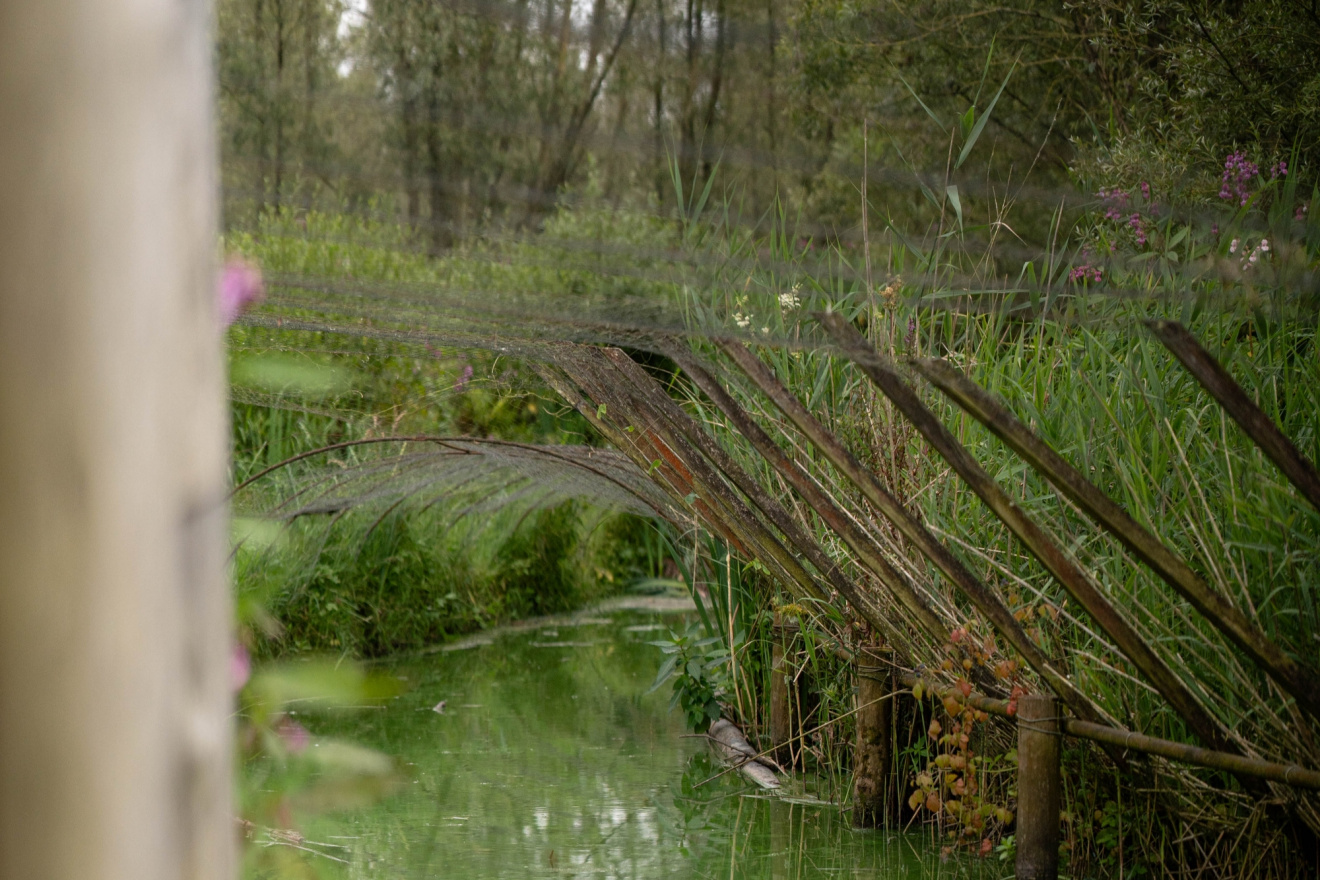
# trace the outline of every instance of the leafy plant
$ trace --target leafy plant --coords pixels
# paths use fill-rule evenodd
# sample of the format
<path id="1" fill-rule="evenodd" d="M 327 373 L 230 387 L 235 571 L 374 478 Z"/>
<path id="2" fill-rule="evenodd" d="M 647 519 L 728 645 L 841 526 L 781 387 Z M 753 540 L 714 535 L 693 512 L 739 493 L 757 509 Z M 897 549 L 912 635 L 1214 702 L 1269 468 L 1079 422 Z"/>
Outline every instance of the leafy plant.
<path id="1" fill-rule="evenodd" d="M 723 645 L 720 636 L 703 636 L 701 626 L 695 623 L 690 625 L 681 633 L 671 631 L 668 639 L 654 641 L 649 643 L 659 648 L 666 658 L 658 671 L 652 690 L 657 689 L 672 678 L 673 682 L 673 695 L 670 708 L 680 707 L 689 726 L 695 733 L 704 733 L 723 712 L 721 699 L 727 691 L 729 651 Z"/>

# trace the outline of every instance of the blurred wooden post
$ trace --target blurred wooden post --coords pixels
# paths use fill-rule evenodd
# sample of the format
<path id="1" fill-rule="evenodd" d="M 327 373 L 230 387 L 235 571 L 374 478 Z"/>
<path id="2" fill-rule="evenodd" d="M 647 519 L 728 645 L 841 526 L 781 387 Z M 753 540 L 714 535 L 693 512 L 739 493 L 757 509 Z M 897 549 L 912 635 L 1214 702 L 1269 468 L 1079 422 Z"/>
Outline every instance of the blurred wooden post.
<path id="1" fill-rule="evenodd" d="M 1060 760 L 1061 727 L 1058 702 L 1053 696 L 1026 696 L 1020 698 L 1017 711 L 1018 729 L 1018 794 L 1015 837 L 1017 850 L 1015 875 L 1018 880 L 1057 880 L 1061 801 Z"/>
<path id="2" fill-rule="evenodd" d="M 877 646 L 864 646 L 859 649 L 856 670 L 858 686 L 856 699 L 857 709 L 857 740 L 854 761 L 854 797 L 853 824 L 857 827 L 887 827 L 894 821 L 892 789 L 893 783 L 892 731 L 893 704 L 892 667 L 881 660 L 881 648 Z"/>
<path id="3" fill-rule="evenodd" d="M 157 0 L 41 0 L 0 6 L 0 487 L 0 877 L 30 880 L 156 880 L 230 878 L 234 868 L 228 657 L 230 601 L 225 580 L 226 412 L 221 340 L 215 305 L 216 210 L 212 110 L 210 3 Z"/>
<path id="4" fill-rule="evenodd" d="M 772 652 L 770 694 L 770 722 L 771 742 L 776 760 L 785 766 L 791 766 L 794 750 L 791 745 L 794 735 L 793 727 L 792 678 L 786 657 L 798 632 L 798 623 L 776 612 L 772 626 Z"/>

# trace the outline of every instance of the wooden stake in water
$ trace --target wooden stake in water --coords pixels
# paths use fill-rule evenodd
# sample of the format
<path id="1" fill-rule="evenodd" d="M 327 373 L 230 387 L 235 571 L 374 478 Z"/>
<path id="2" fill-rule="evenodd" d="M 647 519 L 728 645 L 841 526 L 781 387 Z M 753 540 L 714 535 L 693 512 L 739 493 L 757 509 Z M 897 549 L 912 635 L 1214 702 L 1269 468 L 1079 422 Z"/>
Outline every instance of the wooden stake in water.
<path id="1" fill-rule="evenodd" d="M 771 674 L 770 713 L 771 740 L 776 760 L 785 767 L 792 767 L 794 750 L 792 743 L 794 736 L 791 692 L 792 678 L 787 659 L 787 654 L 798 632 L 798 623 L 777 612 L 774 617 Z"/>
<path id="2" fill-rule="evenodd" d="M 1018 793 L 1015 835 L 1017 849 L 1015 875 L 1018 880 L 1055 880 L 1058 876 L 1058 858 L 1061 800 L 1060 763 L 1061 729 L 1058 700 L 1050 696 L 1033 695 L 1020 697 L 1017 710 L 1018 730 Z"/>
<path id="3" fill-rule="evenodd" d="M 870 646 L 859 649 L 856 670 L 857 677 L 856 714 L 857 739 L 854 760 L 854 799 L 853 822 L 856 827 L 889 827 L 896 818 L 893 814 L 894 799 L 892 795 L 893 784 L 892 731 L 893 705 L 892 668 L 882 660 L 880 646 Z"/>

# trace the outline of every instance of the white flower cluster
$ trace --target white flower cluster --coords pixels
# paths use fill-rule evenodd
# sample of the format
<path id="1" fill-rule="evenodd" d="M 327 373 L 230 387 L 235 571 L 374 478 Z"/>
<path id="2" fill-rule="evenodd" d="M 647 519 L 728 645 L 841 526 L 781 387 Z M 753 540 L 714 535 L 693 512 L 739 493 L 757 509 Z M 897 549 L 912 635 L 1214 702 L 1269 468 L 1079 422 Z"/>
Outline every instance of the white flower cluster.
<path id="1" fill-rule="evenodd" d="M 1248 248 L 1240 240 L 1235 238 L 1230 242 L 1229 253 L 1235 255 L 1242 244 L 1242 254 L 1241 265 L 1244 270 L 1259 262 L 1262 255 L 1268 254 L 1271 250 L 1268 239 L 1262 238 L 1258 244 L 1248 252 Z"/>
<path id="2" fill-rule="evenodd" d="M 800 286 L 795 284 L 792 289 L 779 295 L 779 303 L 782 309 L 786 311 L 794 311 L 800 307 L 800 299 L 798 293 Z"/>

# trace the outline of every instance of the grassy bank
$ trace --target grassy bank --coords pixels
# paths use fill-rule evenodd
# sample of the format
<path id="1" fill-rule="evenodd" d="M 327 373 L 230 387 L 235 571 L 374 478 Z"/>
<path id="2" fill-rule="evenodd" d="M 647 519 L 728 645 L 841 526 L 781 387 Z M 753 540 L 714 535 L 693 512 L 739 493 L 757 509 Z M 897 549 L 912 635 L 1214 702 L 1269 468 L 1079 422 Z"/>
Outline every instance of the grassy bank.
<path id="1" fill-rule="evenodd" d="M 1311 665 L 1320 654 L 1320 516 L 1144 327 L 1156 317 L 1182 321 L 1311 460 L 1320 459 L 1320 360 L 1316 354 L 1315 280 L 1320 241 L 1296 190 L 1278 180 L 1262 186 L 1246 209 L 1179 214 L 1142 204 L 1138 222 L 1109 219 L 1105 202 L 1058 229 L 1054 254 L 1041 254 L 1008 277 L 979 247 L 967 247 L 951 217 L 944 232 L 873 245 L 871 268 L 841 252 L 827 274 L 781 244 L 789 235 L 747 242 L 730 253 L 758 263 L 693 292 L 691 310 L 704 334 L 741 334 L 797 397 L 1005 603 L 1038 646 L 1064 662 L 1069 677 L 1110 716 L 1132 729 L 1189 743 L 1197 737 L 1117 645 L 856 368 L 832 351 L 811 312 L 838 311 L 891 358 L 943 357 L 998 397 L 1042 438 L 1179 555 L 1291 656 Z M 1066 748 L 1065 847 L 1072 876 L 1208 873 L 1221 877 L 1312 876 L 1320 814 L 1313 796 L 1281 788 L 1264 797 L 1224 774 L 1156 762 L 1121 769 L 1097 748 L 1078 742 Z M 1107 599 L 1241 747 L 1281 762 L 1320 766 L 1314 720 L 1189 604 L 978 423 L 911 371 L 903 371 L 919 396 L 1010 496 L 1090 573 Z M 865 501 L 861 492 L 795 429 L 716 346 L 692 346 L 801 467 L 878 540 L 954 636 L 948 643 L 933 639 L 819 519 L 798 505 L 797 518 L 899 624 L 895 661 L 950 687 L 967 684 L 981 665 L 1004 692 L 1045 690 L 980 613 Z M 905 787 L 916 817 L 946 837 L 951 850 L 1012 852 L 1012 729 L 967 714 L 955 700 L 952 710 L 906 708 L 898 733 Z M 810 707 L 807 728 L 828 725 L 805 749 L 808 765 L 847 776 L 848 702 L 828 698 L 855 685 L 849 671 L 808 645 L 797 652 Z M 705 396 L 682 384 L 686 405 L 746 468 L 787 496 L 787 485 Z M 877 637 L 841 604 L 797 603 L 786 592 L 775 599 L 821 639 L 847 644 Z M 747 720 L 765 724 L 764 703 Z"/>
<path id="2" fill-rule="evenodd" d="M 1192 743 L 1189 724 L 856 369 L 832 351 L 811 313 L 839 311 L 887 356 L 942 356 L 987 388 L 1294 657 L 1309 663 L 1318 655 L 1320 518 L 1142 325 L 1152 317 L 1181 319 L 1309 457 L 1320 458 L 1320 377 L 1313 296 L 1320 240 L 1293 182 L 1256 180 L 1249 205 L 1176 211 L 1132 196 L 1118 221 L 1112 195 L 1054 222 L 1050 245 L 1005 273 L 1011 256 L 983 237 L 1002 217 L 946 192 L 941 220 L 922 236 L 891 232 L 862 251 L 803 244 L 782 217 L 768 233 L 727 224 L 727 209 L 657 228 L 623 210 L 612 225 L 566 213 L 557 226 L 567 239 L 428 259 L 362 221 L 331 238 L 335 217 L 281 218 L 247 244 L 279 279 L 280 254 L 291 254 L 284 283 L 304 288 L 272 303 L 263 322 L 234 331 L 245 357 L 281 351 L 357 377 L 314 395 L 257 388 L 247 405 L 308 446 L 375 433 L 475 431 L 547 442 L 602 442 L 583 416 L 565 408 L 514 358 L 487 315 L 488 348 L 433 350 L 399 328 L 448 339 L 455 331 L 434 309 L 488 295 L 492 315 L 527 290 L 526 312 L 539 321 L 556 308 L 581 319 L 563 332 L 626 336 L 667 391 L 774 494 L 887 615 L 895 664 L 949 686 L 969 685 L 978 664 L 1003 695 L 1045 688 L 974 607 L 868 507 L 861 493 L 766 401 L 707 337 L 738 336 L 975 574 L 1103 712 L 1136 731 Z M 322 649 L 375 655 L 445 637 L 507 617 L 556 610 L 600 595 L 674 557 L 713 603 L 703 630 L 675 640 L 677 684 L 696 725 L 709 699 L 764 733 L 772 611 L 798 618 L 804 636 L 794 649 L 805 725 L 804 759 L 845 800 L 850 786 L 854 674 L 832 649 L 877 637 L 844 601 L 799 602 L 763 559 L 736 557 L 726 544 L 688 535 L 666 554 L 638 523 L 603 525 L 579 505 L 466 518 L 435 508 L 391 512 L 380 506 L 297 520 L 287 536 L 239 558 L 240 580 L 286 634 L 262 650 Z M 1309 829 L 1320 828 L 1314 799 L 1282 788 L 1261 796 L 1227 775 L 1157 762 L 1122 769 L 1091 745 L 1067 746 L 1065 835 L 1070 871 L 1078 877 L 1205 871 L 1218 877 L 1307 875 Z M 1313 722 L 1215 627 L 950 401 L 908 373 L 920 396 L 1010 496 L 1090 574 L 1136 632 L 1243 748 L 1276 761 L 1320 767 Z M 974 713 L 904 703 L 899 736 L 903 804 L 953 851 L 1013 853 L 1013 731 Z M 733 394 L 911 581 L 953 638 L 934 640 L 673 365 L 645 348 L 648 331 L 675 329 L 673 315 Z M 254 489 L 268 500 L 292 496 L 339 461 L 272 473 Z M 237 456 L 241 475 L 274 458 L 268 427 L 255 426 Z M 595 418 L 614 424 L 624 445 L 640 441 L 648 425 L 598 406 Z M 639 228 L 656 234 L 644 253 L 677 253 L 667 265 L 634 266 Z M 336 301 L 306 290 L 326 277 L 363 283 Z M 604 324 L 613 306 L 653 299 L 625 325 Z M 321 321 L 330 331 L 290 330 L 275 319 Z M 638 468 L 663 479 L 664 467 L 647 454 Z M 412 266 L 384 271 L 371 283 L 361 266 Z M 594 266 L 572 242 L 593 246 Z"/>
<path id="3" fill-rule="evenodd" d="M 320 448 L 381 436 L 465 436 L 524 443 L 598 445 L 601 441 L 585 420 L 557 399 L 523 363 L 481 348 L 401 346 L 362 335 L 316 331 L 269 322 L 235 325 L 230 331 L 234 484 L 276 467 L 237 496 L 235 569 L 241 621 L 250 647 L 261 656 L 317 652 L 373 657 L 428 645 L 500 622 L 579 607 L 659 572 L 656 540 L 649 523 L 581 501 L 474 509 L 472 499 L 395 509 L 386 501 L 287 521 L 261 515 L 332 472 L 371 458 L 368 450 L 342 448 L 276 468 L 280 463 Z M 264 215 L 254 230 L 229 235 L 226 249 L 262 267 L 274 298 L 283 284 L 352 285 L 502 286 L 553 282 L 567 289 L 581 285 L 586 273 L 556 265 L 554 252 L 505 262 L 483 257 L 429 258 L 400 226 L 345 215 L 297 214 L 288 210 Z"/>

